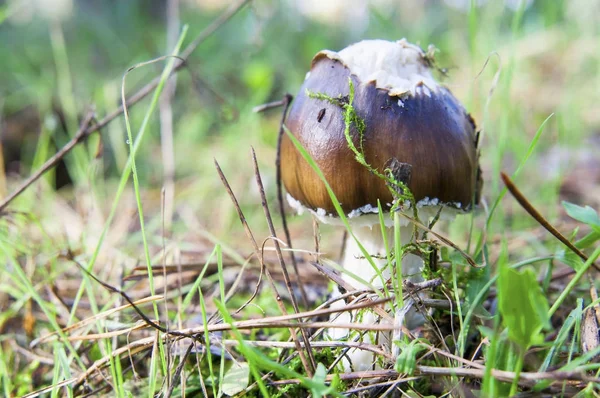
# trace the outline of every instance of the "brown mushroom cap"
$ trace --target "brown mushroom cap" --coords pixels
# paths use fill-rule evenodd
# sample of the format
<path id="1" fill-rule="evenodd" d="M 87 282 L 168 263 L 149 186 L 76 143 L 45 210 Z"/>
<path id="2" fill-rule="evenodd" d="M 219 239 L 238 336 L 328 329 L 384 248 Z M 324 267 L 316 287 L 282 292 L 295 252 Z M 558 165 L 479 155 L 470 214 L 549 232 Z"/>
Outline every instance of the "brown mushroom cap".
<path id="1" fill-rule="evenodd" d="M 367 163 L 380 172 L 384 172 L 386 165 L 393 158 L 412 166 L 409 187 L 415 198 L 421 205 L 442 204 L 466 211 L 478 203 L 481 187 L 475 126 L 472 119 L 449 90 L 441 86 L 430 89 L 423 84 L 417 84 L 412 91 L 392 95 L 389 89 L 376 87 L 376 82 L 361 82 L 335 53 L 323 52 L 314 57 L 311 69 L 292 105 L 286 123 L 288 128 L 315 160 L 347 214 L 368 205 L 376 207 L 378 198 L 384 206 L 392 202 L 393 198 L 385 182 L 356 161 L 354 154 L 349 148 L 344 133 L 345 128 L 344 111 L 339 105 L 310 97 L 307 92 L 322 93 L 334 98 L 349 96 L 349 77 L 355 88 L 355 96 L 352 104 L 357 114 L 366 124 L 362 145 Z M 323 183 L 295 147 L 288 137 L 284 135 L 281 150 L 282 180 L 289 194 L 303 205 L 315 211 L 337 214 Z M 360 138 L 356 127 L 352 126 L 351 135 L 356 146 L 360 147 Z"/>

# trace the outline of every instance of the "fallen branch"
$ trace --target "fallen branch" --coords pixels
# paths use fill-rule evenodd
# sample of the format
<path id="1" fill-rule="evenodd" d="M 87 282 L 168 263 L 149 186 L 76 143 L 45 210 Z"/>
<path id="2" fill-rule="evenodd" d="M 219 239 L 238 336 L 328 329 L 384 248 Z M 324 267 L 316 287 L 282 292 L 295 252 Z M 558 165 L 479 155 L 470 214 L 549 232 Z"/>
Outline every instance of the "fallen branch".
<path id="1" fill-rule="evenodd" d="M 72 139 L 66 144 L 54 155 L 49 159 L 33 174 L 22 183 L 20 184 L 18 188 L 3 200 L 0 204 L 0 214 L 11 202 L 48 171 L 58 164 L 75 146 L 86 139 L 89 135 L 88 131 L 90 124 L 93 119 L 95 114 L 93 110 L 89 110 L 81 123 L 78 131 Z"/>

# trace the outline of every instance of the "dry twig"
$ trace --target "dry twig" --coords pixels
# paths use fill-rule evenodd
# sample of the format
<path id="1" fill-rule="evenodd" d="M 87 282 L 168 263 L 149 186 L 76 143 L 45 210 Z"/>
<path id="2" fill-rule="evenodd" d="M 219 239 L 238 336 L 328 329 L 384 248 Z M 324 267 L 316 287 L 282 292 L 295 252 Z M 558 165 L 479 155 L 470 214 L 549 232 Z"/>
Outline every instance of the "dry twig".
<path id="1" fill-rule="evenodd" d="M 94 110 L 89 110 L 81 123 L 78 131 L 72 139 L 66 144 L 54 155 L 49 159 L 33 174 L 19 185 L 19 187 L 3 200 L 0 204 L 0 216 L 3 211 L 11 202 L 48 171 L 58 164 L 69 152 L 81 142 L 82 142 L 91 134 L 89 131 L 89 126 L 93 119 L 95 114 Z"/>
<path id="2" fill-rule="evenodd" d="M 124 107 L 122 103 L 120 106 L 93 125 L 89 125 L 92 119 L 92 115 L 90 118 L 82 129 L 76 134 L 74 138 L 70 141 L 10 195 L 0 202 L 0 213 L 18 196 L 33 183 L 54 166 L 68 153 L 78 144 L 86 139 L 93 133 L 101 129 L 124 112 Z M 249 0 L 237 0 L 222 14 L 217 18 L 197 36 L 195 40 L 191 43 L 182 51 L 180 59 L 174 66 L 170 73 L 171 76 L 187 65 L 187 60 L 199 45 L 209 37 L 246 5 L 251 1 Z M 127 108 L 131 107 L 139 102 L 151 93 L 159 84 L 161 78 L 157 77 L 134 94 L 126 101 Z M 79 136 L 77 140 L 74 139 Z"/>
<path id="3" fill-rule="evenodd" d="M 290 296 L 290 300 L 296 313 L 300 312 L 290 279 L 283 257 L 273 224 L 268 205 L 260 173 L 254 148 L 251 149 L 256 181 L 259 189 L 262 205 L 271 235 L 274 239 L 273 240 L 279 263 L 283 274 L 286 287 Z M 310 342 L 305 329 L 301 329 L 301 332 L 306 349 L 307 355 L 310 362 L 312 371 L 316 370 L 316 362 L 310 348 Z M 302 285 L 299 281 L 299 274 L 296 266 L 296 276 L 300 290 L 303 294 L 306 305 L 308 302 Z M 293 252 L 290 252 L 293 259 L 295 259 Z"/>
<path id="4" fill-rule="evenodd" d="M 506 174 L 502 172 L 501 177 L 508 190 L 522 207 L 542 226 L 562 243 L 581 258 L 583 261 L 587 261 L 588 257 L 572 243 L 561 233 L 548 222 L 526 198 Z M 596 270 L 600 271 L 600 266 L 593 261 L 592 265 Z M 573 274 L 576 270 L 571 270 Z"/>
<path id="5" fill-rule="evenodd" d="M 276 302 L 282 314 L 287 314 L 287 311 L 269 270 L 264 265 L 263 255 L 252 233 L 244 215 L 234 194 L 223 172 L 215 158 L 215 166 L 222 182 L 233 203 L 248 238 L 254 247 L 255 253 L 260 263 L 262 269 L 265 273 L 270 284 L 272 290 L 275 295 Z M 307 374 L 312 374 L 311 365 L 308 361 L 303 352 L 295 329 L 290 326 L 290 333 L 296 344 L 296 348 L 298 351 L 303 365 Z"/>

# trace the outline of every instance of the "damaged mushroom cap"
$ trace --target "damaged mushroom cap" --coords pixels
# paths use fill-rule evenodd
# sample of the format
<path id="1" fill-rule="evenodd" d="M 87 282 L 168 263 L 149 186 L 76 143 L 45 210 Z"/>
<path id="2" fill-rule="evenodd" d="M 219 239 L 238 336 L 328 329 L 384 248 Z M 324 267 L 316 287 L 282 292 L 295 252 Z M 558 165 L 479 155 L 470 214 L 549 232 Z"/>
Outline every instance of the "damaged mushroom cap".
<path id="1" fill-rule="evenodd" d="M 443 205 L 467 212 L 479 202 L 481 180 L 478 162 L 477 137 L 474 121 L 448 89 L 436 83 L 431 73 L 430 61 L 420 48 L 405 41 L 366 40 L 350 46 L 340 52 L 322 51 L 314 57 L 311 68 L 289 112 L 286 125 L 317 163 L 340 203 L 344 212 L 350 216 L 376 212 L 378 198 L 384 208 L 389 207 L 393 199 L 385 182 L 356 161 L 354 154 L 348 146 L 345 135 L 344 111 L 340 105 L 310 97 L 308 92 L 325 94 L 334 98 L 348 99 L 350 77 L 355 89 L 355 96 L 352 105 L 356 113 L 366 124 L 362 139 L 365 161 L 382 174 L 393 160 L 410 165 L 411 169 L 408 185 L 419 207 Z M 323 183 L 295 147 L 288 137 L 284 135 L 281 148 L 282 179 L 287 189 L 292 207 L 305 206 L 320 216 L 337 214 Z M 360 148 L 360 134 L 353 124 L 350 131 L 355 147 Z"/>

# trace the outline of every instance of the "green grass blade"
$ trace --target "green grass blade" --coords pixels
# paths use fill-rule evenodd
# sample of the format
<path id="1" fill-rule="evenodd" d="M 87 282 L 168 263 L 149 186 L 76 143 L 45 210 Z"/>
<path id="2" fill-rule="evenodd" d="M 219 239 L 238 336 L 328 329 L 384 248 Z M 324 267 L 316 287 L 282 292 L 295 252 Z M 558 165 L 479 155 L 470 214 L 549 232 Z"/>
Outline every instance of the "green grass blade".
<path id="1" fill-rule="evenodd" d="M 365 257 L 375 272 L 382 283 L 382 285 L 385 285 L 385 280 L 379 268 L 374 262 L 372 258 L 361 243 L 356 237 L 352 231 L 348 219 L 328 182 L 319 167 L 311 156 L 293 134 L 284 125 L 284 130 L 287 135 L 293 144 L 305 160 L 315 172 L 324 184 L 339 217 L 346 229 L 348 233 L 355 241 L 364 257 Z M 379 296 L 383 298 L 383 296 L 379 289 L 375 289 Z"/>

